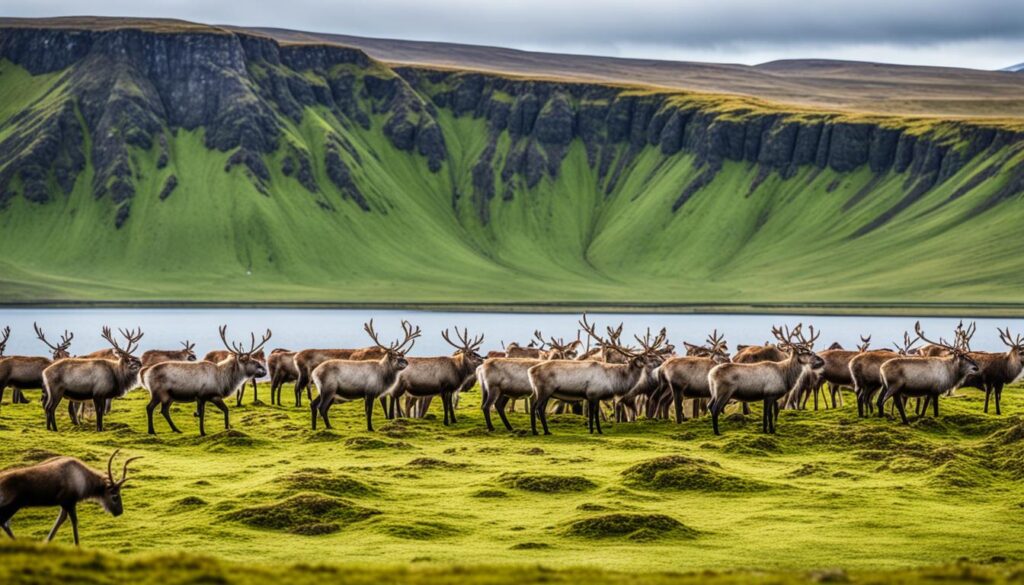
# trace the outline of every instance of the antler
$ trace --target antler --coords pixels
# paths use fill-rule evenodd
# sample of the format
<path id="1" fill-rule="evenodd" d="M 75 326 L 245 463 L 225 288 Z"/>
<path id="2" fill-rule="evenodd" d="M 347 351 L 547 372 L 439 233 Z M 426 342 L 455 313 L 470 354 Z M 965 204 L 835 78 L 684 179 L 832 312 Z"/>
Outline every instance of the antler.
<path id="1" fill-rule="evenodd" d="M 255 334 L 251 332 L 251 343 L 250 350 L 246 353 L 250 356 L 260 351 L 271 338 L 272 336 L 272 331 L 268 328 L 262 338 L 261 342 L 258 345 L 255 340 Z"/>
<path id="2" fill-rule="evenodd" d="M 542 334 L 539 330 L 534 330 L 534 339 L 531 340 L 530 345 L 533 346 L 535 342 L 537 347 L 542 351 L 547 343 L 544 338 Z"/>
<path id="3" fill-rule="evenodd" d="M 44 334 L 42 329 L 34 321 L 33 325 L 37 336 L 39 340 L 40 340 L 52 350 L 57 352 L 58 347 L 51 344 L 47 341 Z"/>
<path id="4" fill-rule="evenodd" d="M 142 458 L 141 456 L 133 457 L 126 460 L 123 466 L 122 476 L 120 480 L 115 480 L 112 473 L 112 464 L 115 458 L 120 451 L 120 449 L 116 449 L 108 460 L 107 471 L 109 482 L 118 487 L 124 485 L 128 479 L 127 476 L 128 468 L 129 464 Z"/>
<path id="5" fill-rule="evenodd" d="M 2 332 L 2 340 L 0 340 L 0 353 L 1 355 L 9 339 L 11 331 L 10 327 L 6 326 Z"/>
<path id="6" fill-rule="evenodd" d="M 413 328 L 411 324 L 405 320 L 402 321 L 402 326 L 405 338 L 401 341 L 396 341 L 386 346 L 380 341 L 378 336 L 373 327 L 373 318 L 368 323 L 364 324 L 364 329 L 374 342 L 376 346 L 390 353 L 397 353 L 404 354 L 411 350 L 414 344 L 414 340 L 422 335 L 419 327 Z M 408 344 L 408 349 L 404 347 Z"/>
<path id="7" fill-rule="evenodd" d="M 468 334 L 468 328 L 464 328 L 461 333 L 456 326 L 455 331 L 460 343 L 457 344 L 451 341 L 449 334 L 449 330 L 445 329 L 442 333 L 442 337 L 448 344 L 465 353 L 472 353 L 479 349 L 483 342 L 484 337 L 483 333 L 471 341 Z"/>
<path id="8" fill-rule="evenodd" d="M 1015 337 L 1012 336 L 1008 327 L 1004 330 L 997 328 L 999 332 L 1001 341 L 1006 345 L 1012 348 L 1014 347 L 1019 348 L 1024 347 L 1024 336 L 1018 335 Z"/>
<path id="9" fill-rule="evenodd" d="M 182 342 L 181 343 L 186 351 L 191 351 L 195 348 L 195 344 L 190 342 L 189 340 L 186 340 Z"/>
<path id="10" fill-rule="evenodd" d="M 955 334 L 956 339 L 955 344 L 958 349 L 963 353 L 966 353 L 970 351 L 970 341 L 976 331 L 976 322 L 972 322 L 965 331 L 961 322 L 957 327 Z"/>
<path id="11" fill-rule="evenodd" d="M 716 353 L 723 355 L 727 352 L 728 348 L 724 337 L 717 332 L 716 328 L 711 335 L 709 335 L 707 339 L 711 353 Z"/>
<path id="12" fill-rule="evenodd" d="M 864 352 L 869 348 L 871 340 L 871 335 L 865 336 L 861 335 L 860 338 L 862 343 L 858 347 L 859 351 Z"/>
<path id="13" fill-rule="evenodd" d="M 238 345 L 233 342 L 229 343 L 226 338 L 227 325 L 223 325 L 219 327 L 219 335 L 224 345 L 228 350 L 230 352 L 236 354 L 240 354 L 244 353 L 240 345 Z"/>
<path id="14" fill-rule="evenodd" d="M 796 337 L 798 341 L 797 345 L 809 351 L 812 349 L 815 342 L 820 336 L 821 332 L 819 331 L 815 332 L 813 325 L 809 325 L 808 329 L 810 333 L 810 340 L 804 337 L 802 329 L 802 323 L 795 328 L 793 335 Z"/>
<path id="15" fill-rule="evenodd" d="M 588 336 L 588 338 L 594 339 L 600 345 L 603 347 L 610 347 L 612 344 L 597 334 L 595 330 L 595 326 L 588 322 L 586 313 L 583 313 L 582 319 L 579 323 L 583 330 Z"/>
<path id="16" fill-rule="evenodd" d="M 934 341 L 929 339 L 925 336 L 921 327 L 920 321 L 915 322 L 915 332 L 919 339 L 923 340 L 928 343 L 941 347 L 951 351 L 957 351 L 954 347 L 949 345 L 944 339 L 940 338 L 939 342 Z M 959 336 L 962 329 L 959 325 L 956 334 Z"/>

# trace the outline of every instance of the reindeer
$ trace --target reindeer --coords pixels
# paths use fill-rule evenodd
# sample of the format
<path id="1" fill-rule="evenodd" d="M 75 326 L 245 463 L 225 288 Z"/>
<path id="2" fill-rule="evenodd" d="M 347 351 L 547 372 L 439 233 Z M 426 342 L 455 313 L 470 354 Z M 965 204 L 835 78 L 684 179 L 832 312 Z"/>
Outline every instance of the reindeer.
<path id="1" fill-rule="evenodd" d="M 666 333 L 664 329 L 652 340 L 649 329 L 645 338 L 634 336 L 641 346 L 643 351 L 637 353 L 599 336 L 584 314 L 581 324 L 586 333 L 606 348 L 611 348 L 629 358 L 627 363 L 622 364 L 591 361 L 574 361 L 558 360 L 543 362 L 529 368 L 528 375 L 532 389 L 531 431 L 537 435 L 536 420 L 540 418 L 545 435 L 549 435 L 546 409 L 548 401 L 552 398 L 574 402 L 586 401 L 588 408 L 588 429 L 592 434 L 595 429 L 601 434 L 600 402 L 604 400 L 615 400 L 649 391 L 657 382 L 651 372 L 662 362 L 659 350 L 665 342 Z"/>
<path id="2" fill-rule="evenodd" d="M 194 351 L 195 344 L 187 340 L 182 342 L 183 349 L 177 350 L 149 350 L 143 353 L 141 357 L 142 367 L 146 367 L 169 361 L 188 361 L 192 362 L 196 361 L 197 357 Z"/>
<path id="3" fill-rule="evenodd" d="M 21 508 L 59 506 L 61 510 L 45 541 L 50 543 L 58 530 L 69 517 L 71 521 L 75 546 L 79 545 L 77 505 L 80 501 L 95 500 L 115 518 L 123 513 L 121 490 L 128 480 L 128 465 L 142 457 L 129 458 L 124 463 L 121 479 L 115 480 L 112 471 L 113 460 L 120 450 L 118 449 L 109 457 L 106 476 L 94 470 L 75 457 L 54 457 L 33 466 L 8 470 L 0 473 L 0 526 L 11 539 L 15 538 L 10 526 L 11 519 Z"/>
<path id="4" fill-rule="evenodd" d="M 729 362 L 728 348 L 724 338 L 715 330 L 708 338 L 706 346 L 696 346 L 684 342 L 688 355 L 684 357 L 674 357 L 666 359 L 654 372 L 660 383 L 660 387 L 666 389 L 671 395 L 674 404 L 676 423 L 681 423 L 684 418 L 683 409 L 683 399 L 693 399 L 692 418 L 697 418 L 701 400 L 711 399 L 708 374 L 716 365 Z"/>
<path id="5" fill-rule="evenodd" d="M 454 397 L 463 390 L 471 388 L 476 381 L 476 368 L 482 364 L 483 360 L 478 351 L 483 342 L 483 334 L 470 341 L 467 328 L 460 332 L 456 327 L 455 332 L 459 343 L 453 342 L 447 329 L 442 334 L 442 339 L 456 350 L 452 356 L 446 356 L 423 358 L 407 358 L 408 365 L 398 376 L 392 396 L 392 407 L 396 405 L 403 394 L 421 400 L 437 395 L 441 396 L 444 412 L 443 425 L 456 424 L 455 406 Z M 425 411 L 429 403 L 421 405 L 421 414 Z"/>
<path id="6" fill-rule="evenodd" d="M 762 401 L 764 406 L 762 421 L 763 432 L 775 433 L 775 421 L 779 410 L 778 400 L 804 381 L 810 370 L 821 368 L 824 364 L 823 359 L 813 352 L 813 345 L 820 333 L 810 327 L 810 340 L 803 337 L 802 324 L 798 324 L 792 331 L 773 328 L 773 333 L 779 342 L 778 349 L 788 352 L 788 357 L 781 362 L 767 361 L 752 363 L 726 363 L 715 366 L 708 374 L 711 398 L 709 407 L 712 415 L 713 428 L 716 435 L 720 434 L 718 422 L 719 417 L 730 400 L 734 399 L 744 402 Z"/>
<path id="7" fill-rule="evenodd" d="M 1008 327 L 1005 331 L 997 328 L 1001 340 L 1009 349 L 1004 353 L 972 352 L 968 354 L 978 365 L 980 372 L 967 378 L 962 385 L 966 387 L 975 387 L 985 392 L 984 412 L 988 414 L 990 398 L 994 392 L 994 401 L 997 416 L 1001 414 L 1000 402 L 1002 390 L 1005 384 L 1011 383 L 1019 377 L 1024 369 L 1024 338 L 1020 334 L 1013 338 Z"/>
<path id="8" fill-rule="evenodd" d="M 853 381 L 849 366 L 851 360 L 858 355 L 867 351 L 870 347 L 871 335 L 866 337 L 862 335 L 856 351 L 846 350 L 834 343 L 832 347 L 817 354 L 824 360 L 824 366 L 816 384 L 798 398 L 800 409 L 806 408 L 806 404 L 812 393 L 814 400 L 814 410 L 818 411 L 818 394 L 827 382 L 830 392 L 832 409 L 837 407 L 837 396 L 840 403 L 842 399 L 842 387 L 853 387 Z"/>
<path id="9" fill-rule="evenodd" d="M 34 328 L 38 338 L 51 350 L 52 359 L 39 356 L 14 356 L 0 357 L 0 402 L 2 402 L 4 391 L 9 386 L 15 388 L 11 403 L 18 404 L 24 404 L 30 401 L 22 395 L 22 390 L 35 389 L 42 389 L 43 385 L 42 372 L 55 361 L 71 356 L 68 351 L 74 336 L 71 332 L 65 331 L 59 344 L 55 345 L 49 343 L 40 327 L 34 323 Z M 5 328 L 4 345 L 9 337 L 9 328 Z"/>
<path id="10" fill-rule="evenodd" d="M 421 332 L 419 327 L 413 328 L 408 321 L 402 321 L 404 338 L 386 346 L 381 343 L 373 327 L 373 320 L 363 326 L 365 331 L 384 355 L 378 360 L 362 360 L 330 359 L 323 362 L 313 370 L 311 377 L 319 392 L 316 398 L 311 400 L 312 428 L 316 430 L 318 413 L 323 420 L 326 428 L 331 429 L 328 412 L 336 398 L 343 400 L 363 399 L 368 432 L 373 432 L 372 419 L 373 403 L 375 399 L 395 391 L 398 374 L 409 365 L 405 355 L 414 345 Z"/>
<path id="11" fill-rule="evenodd" d="M 143 386 L 150 392 L 150 401 L 147 407 L 148 433 L 155 434 L 153 414 L 157 405 L 161 405 L 161 413 L 173 432 L 181 433 L 170 418 L 170 408 L 173 402 L 197 403 L 200 435 L 205 437 L 205 406 L 208 401 L 223 412 L 225 429 L 230 428 L 229 411 L 223 400 L 240 389 L 249 379 L 266 376 L 266 368 L 257 356 L 262 355 L 262 348 L 273 335 L 269 328 L 258 343 L 252 333 L 250 348 L 246 351 L 240 343 L 229 343 L 226 338 L 227 325 L 222 325 L 219 329 L 220 338 L 227 349 L 227 357 L 216 364 L 205 360 L 201 362 L 164 362 L 148 368 L 143 372 Z"/>
<path id="12" fill-rule="evenodd" d="M 254 403 L 258 401 L 258 384 L 257 377 L 252 377 L 243 384 L 235 394 L 236 400 L 236 406 L 241 406 L 243 401 L 246 384 L 251 383 L 253 388 L 253 397 Z M 232 357 L 232 351 L 224 350 L 215 350 L 209 352 L 204 356 L 203 361 L 216 364 Z M 263 351 L 259 350 L 250 357 L 254 359 L 266 368 L 266 357 Z"/>
<path id="13" fill-rule="evenodd" d="M 278 348 L 271 351 L 267 361 L 267 367 L 271 381 L 271 404 L 281 406 L 281 390 L 284 384 L 290 382 L 295 382 L 298 378 L 298 371 L 295 365 L 294 358 L 296 352 Z"/>
<path id="14" fill-rule="evenodd" d="M 973 323 L 966 331 L 961 325 L 957 327 L 954 345 L 944 347 L 949 353 L 939 357 L 919 356 L 894 358 L 882 364 L 880 371 L 882 379 L 883 389 L 878 401 L 879 417 L 884 415 L 883 407 L 886 400 L 892 397 L 904 424 L 908 424 L 904 403 L 904 398 L 909 396 L 925 398 L 923 411 L 927 411 L 928 401 L 932 402 L 933 416 L 939 417 L 938 399 L 940 395 L 960 386 L 968 376 L 980 373 L 979 366 L 970 355 L 969 343 L 974 333 L 975 327 Z M 919 338 L 933 345 L 942 345 L 926 338 L 918 321 L 915 325 L 915 331 Z"/>
<path id="15" fill-rule="evenodd" d="M 301 406 L 301 394 L 304 389 L 308 399 L 312 400 L 311 391 L 309 386 L 312 372 L 315 368 L 326 361 L 335 359 L 346 360 L 378 360 L 384 356 L 386 348 L 382 347 L 369 347 L 361 349 L 308 349 L 297 352 L 293 358 L 298 375 L 294 386 L 296 407 Z"/>
<path id="16" fill-rule="evenodd" d="M 911 338 L 909 333 L 905 331 L 902 345 L 894 342 L 895 351 L 887 348 L 863 352 L 850 359 L 849 368 L 853 390 L 856 396 L 858 405 L 858 416 L 862 417 L 869 416 L 873 413 L 873 396 L 882 388 L 881 365 L 895 357 L 913 355 L 917 350 L 913 347 L 920 339 L 919 337 Z"/>
<path id="17" fill-rule="evenodd" d="M 505 411 L 506 405 L 518 399 L 528 399 L 532 394 L 532 388 L 529 381 L 528 369 L 547 360 L 570 360 L 569 353 L 570 349 L 575 343 L 565 344 L 559 339 L 551 338 L 548 344 L 551 349 L 546 360 L 526 358 L 488 358 L 476 369 L 476 376 L 480 384 L 482 397 L 481 404 L 488 430 L 495 431 L 490 414 L 493 405 L 507 430 L 513 430 Z"/>
<path id="18" fill-rule="evenodd" d="M 764 362 L 781 362 L 787 360 L 790 356 L 781 348 L 774 344 L 767 343 L 763 345 L 737 345 L 737 352 L 732 359 L 732 363 L 745 364 L 750 364 Z"/>
<path id="19" fill-rule="evenodd" d="M 49 430 L 57 431 L 55 412 L 61 400 L 66 396 L 69 400 L 81 402 L 91 401 L 95 407 L 97 431 L 103 431 L 103 418 L 107 399 L 120 398 L 135 385 L 138 374 L 142 366 L 141 361 L 133 355 L 143 335 L 142 330 L 134 331 L 119 330 L 127 342 L 123 349 L 114 338 L 109 327 L 103 327 L 101 336 L 115 349 L 116 359 L 66 358 L 53 363 L 43 371 L 43 381 L 47 426 Z M 73 409 L 68 409 L 74 422 L 75 418 Z"/>

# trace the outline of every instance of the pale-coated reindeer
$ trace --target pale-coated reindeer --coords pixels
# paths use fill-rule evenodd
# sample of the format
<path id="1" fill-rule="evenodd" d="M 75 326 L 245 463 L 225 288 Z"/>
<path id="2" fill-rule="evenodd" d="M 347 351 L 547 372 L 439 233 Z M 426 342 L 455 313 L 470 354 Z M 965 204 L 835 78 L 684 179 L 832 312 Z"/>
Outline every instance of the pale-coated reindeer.
<path id="1" fill-rule="evenodd" d="M 997 415 L 1001 414 L 1001 396 L 1004 385 L 1011 383 L 1021 376 L 1024 366 L 1024 339 L 1021 335 L 1011 336 L 1009 328 L 1005 330 L 998 329 L 1001 341 L 1010 349 L 1004 353 L 972 352 L 968 354 L 977 364 L 980 370 L 977 374 L 968 377 L 963 384 L 964 387 L 975 387 L 985 392 L 984 412 L 988 414 L 990 399 L 994 394 L 995 411 Z"/>
<path id="2" fill-rule="evenodd" d="M 883 363 L 880 370 L 883 386 L 877 405 L 880 417 L 884 415 L 883 407 L 886 400 L 892 398 L 904 424 L 908 423 L 904 405 L 906 397 L 925 398 L 923 412 L 927 411 L 928 401 L 932 403 L 934 416 L 939 417 L 939 396 L 960 386 L 968 376 L 979 373 L 979 366 L 970 355 L 969 344 L 976 326 L 972 324 L 967 330 L 957 326 L 954 345 L 945 347 L 947 355 L 935 357 L 929 356 L 911 356 L 897 357 Z M 926 338 L 919 321 L 915 325 L 915 333 L 923 340 L 933 345 L 942 345 Z"/>
<path id="3" fill-rule="evenodd" d="M 547 404 L 551 398 L 573 402 L 585 401 L 587 405 L 589 431 L 601 433 L 601 401 L 614 400 L 650 391 L 658 383 L 652 372 L 661 363 L 662 357 L 659 351 L 665 342 L 666 333 L 664 329 L 652 340 L 649 330 L 644 338 L 635 337 L 642 347 L 641 352 L 636 353 L 599 336 L 584 316 L 581 325 L 586 333 L 603 347 L 612 349 L 628 358 L 627 363 L 622 364 L 593 361 L 559 360 L 543 362 L 530 368 L 528 374 L 532 389 L 531 430 L 537 435 L 536 420 L 540 419 L 545 436 L 550 434 L 547 422 Z"/>
<path id="4" fill-rule="evenodd" d="M 414 345 L 421 332 L 419 327 L 413 328 L 409 322 L 402 320 L 404 338 L 385 346 L 379 340 L 371 319 L 363 328 L 383 354 L 379 360 L 360 360 L 330 359 L 323 362 L 313 370 L 311 377 L 319 392 L 317 396 L 311 400 L 312 428 L 316 429 L 318 416 L 323 419 L 325 428 L 332 428 L 327 413 L 337 398 L 343 401 L 363 399 L 367 428 L 372 433 L 372 415 L 374 400 L 394 391 L 397 377 L 409 364 L 405 355 Z"/>
<path id="5" fill-rule="evenodd" d="M 355 349 L 307 349 L 299 351 L 294 355 L 293 360 L 297 373 L 297 379 L 294 386 L 295 398 L 295 403 L 297 407 L 301 406 L 301 396 L 304 389 L 308 399 L 312 400 L 310 384 L 313 370 L 326 361 L 335 359 L 360 361 L 365 360 L 378 360 L 384 356 L 386 348 L 373 346 L 367 348 Z"/>
<path id="6" fill-rule="evenodd" d="M 101 336 L 115 349 L 115 359 L 93 358 L 64 358 L 44 369 L 43 380 L 47 426 L 49 430 L 57 431 L 55 411 L 63 398 L 78 402 L 93 402 L 96 414 L 96 427 L 98 431 L 103 431 L 103 418 L 108 400 L 121 397 L 136 385 L 139 371 L 142 367 L 141 360 L 133 355 L 143 335 L 142 330 L 134 331 L 119 330 L 127 344 L 122 348 L 114 338 L 109 327 L 103 327 Z"/>
<path id="7" fill-rule="evenodd" d="M 122 488 L 128 480 L 127 476 L 129 464 L 141 457 L 128 458 L 124 463 L 121 479 L 115 480 L 112 471 L 113 460 L 120 450 L 116 450 L 109 458 L 105 477 L 75 457 L 55 457 L 34 465 L 0 472 L 0 526 L 11 539 L 15 538 L 10 525 L 11 518 L 22 508 L 60 506 L 60 512 L 45 542 L 50 542 L 64 522 L 70 517 L 75 545 L 79 545 L 77 506 L 82 501 L 96 501 L 111 515 L 117 517 L 123 513 Z"/>
<path id="8" fill-rule="evenodd" d="M 885 348 L 863 352 L 850 359 L 849 368 L 853 391 L 856 397 L 858 406 L 858 416 L 862 417 L 869 416 L 873 413 L 873 397 L 882 387 L 881 368 L 882 364 L 896 357 L 911 355 L 916 351 L 913 346 L 919 341 L 919 337 L 911 338 L 909 333 L 905 331 L 902 345 L 894 342 L 895 351 Z"/>
<path id="9" fill-rule="evenodd" d="M 246 350 L 238 343 L 229 343 L 226 338 L 227 325 L 219 327 L 220 338 L 227 349 L 227 357 L 215 364 L 205 360 L 198 362 L 163 362 L 146 369 L 142 376 L 142 385 L 150 392 L 150 401 L 147 406 L 148 434 L 155 434 L 153 415 L 156 406 L 160 405 L 162 415 L 173 432 L 180 433 L 170 417 L 170 408 L 173 403 L 197 403 L 200 435 L 205 436 L 205 408 L 207 401 L 223 412 L 225 430 L 230 429 L 229 412 L 224 400 L 240 389 L 250 379 L 266 376 L 266 368 L 258 358 L 263 347 L 273 335 L 269 328 L 258 343 L 252 333 L 250 348 Z"/>
<path id="10" fill-rule="evenodd" d="M 243 401 L 246 386 L 251 383 L 253 390 L 253 401 L 258 403 L 258 376 L 254 376 L 247 380 L 238 390 L 235 394 L 236 400 L 236 406 L 241 406 Z M 215 350 L 208 352 L 204 357 L 202 361 L 217 364 L 232 356 L 232 351 L 226 350 Z M 264 366 L 264 375 L 266 375 L 266 356 L 261 349 L 249 356 Z"/>
<path id="11" fill-rule="evenodd" d="M 281 406 L 281 390 L 284 384 L 298 381 L 298 371 L 295 365 L 294 359 L 296 352 L 285 349 L 276 348 L 272 350 L 267 359 L 267 367 L 271 381 L 271 404 Z"/>
<path id="12" fill-rule="evenodd" d="M 34 322 L 34 328 L 37 336 L 51 351 L 52 359 L 40 356 L 9 356 L 0 358 L 0 402 L 2 402 L 5 389 L 9 386 L 14 388 L 12 403 L 19 404 L 24 404 L 30 401 L 21 394 L 23 390 L 43 389 L 42 372 L 55 361 L 71 356 L 68 351 L 74 336 L 71 332 L 65 331 L 59 344 L 53 345 L 47 341 L 41 328 Z"/>
<path id="13" fill-rule="evenodd" d="M 573 359 L 570 355 L 570 348 L 577 343 L 564 344 L 563 340 L 551 338 L 548 344 L 551 349 L 546 359 L 516 358 L 488 358 L 477 368 L 476 375 L 481 388 L 481 405 L 488 430 L 494 431 L 490 411 L 493 406 L 508 431 L 513 429 L 508 420 L 505 409 L 508 404 L 518 399 L 528 399 L 532 394 L 528 373 L 529 368 L 548 360 L 566 360 Z"/>
<path id="14" fill-rule="evenodd" d="M 424 411 L 429 403 L 425 400 L 436 395 L 440 395 L 444 412 L 443 425 L 456 424 L 455 399 L 459 392 L 471 388 L 476 381 L 476 370 L 484 361 L 478 352 L 484 340 L 483 334 L 470 340 L 467 328 L 460 331 L 455 328 L 458 343 L 452 341 L 448 330 L 442 331 L 442 339 L 456 350 L 452 356 L 427 357 L 423 358 L 407 357 L 408 365 L 398 376 L 394 390 L 391 394 L 393 410 L 397 408 L 400 399 L 404 394 L 427 403 L 421 407 Z M 395 416 L 396 412 L 392 411 L 391 416 Z"/>
<path id="15" fill-rule="evenodd" d="M 782 361 L 766 361 L 754 363 L 726 363 L 715 366 L 708 374 L 711 398 L 709 408 L 711 412 L 714 434 L 720 434 L 718 420 L 729 400 L 738 400 L 745 403 L 763 402 L 762 428 L 765 433 L 775 433 L 775 420 L 778 415 L 780 399 L 800 384 L 810 371 L 824 366 L 823 360 L 813 352 L 813 344 L 821 332 L 815 333 L 813 326 L 809 328 L 810 339 L 803 337 L 802 324 L 798 324 L 792 331 L 773 328 L 773 332 L 779 343 L 778 348 L 788 353 L 788 357 Z"/>
<path id="16" fill-rule="evenodd" d="M 683 403 L 684 399 L 693 399 L 692 418 L 698 418 L 700 402 L 711 398 L 710 385 L 707 376 L 716 365 L 729 362 L 728 348 L 724 338 L 715 330 L 708 338 L 707 346 L 695 346 L 691 344 L 686 344 L 688 356 L 667 358 L 657 369 L 655 373 L 659 380 L 661 387 L 666 388 L 671 395 L 673 402 L 676 422 L 681 423 L 684 418 Z"/>

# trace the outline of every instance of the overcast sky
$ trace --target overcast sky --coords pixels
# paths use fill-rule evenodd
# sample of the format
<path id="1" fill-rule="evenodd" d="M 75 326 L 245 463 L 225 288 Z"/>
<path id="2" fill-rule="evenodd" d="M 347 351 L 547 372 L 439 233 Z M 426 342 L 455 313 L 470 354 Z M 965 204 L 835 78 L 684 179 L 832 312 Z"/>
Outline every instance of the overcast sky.
<path id="1" fill-rule="evenodd" d="M 748 0 L 522 0 L 511 3 L 492 0 L 382 0 L 356 1 L 278 0 L 91 0 L 4 0 L 0 12 L 5 16 L 111 15 L 172 17 L 201 22 L 276 27 L 377 37 L 483 44 L 534 50 L 619 56 L 754 64 L 784 58 L 830 58 L 997 69 L 1024 61 L 1024 0 L 858 0 L 854 1 Z"/>

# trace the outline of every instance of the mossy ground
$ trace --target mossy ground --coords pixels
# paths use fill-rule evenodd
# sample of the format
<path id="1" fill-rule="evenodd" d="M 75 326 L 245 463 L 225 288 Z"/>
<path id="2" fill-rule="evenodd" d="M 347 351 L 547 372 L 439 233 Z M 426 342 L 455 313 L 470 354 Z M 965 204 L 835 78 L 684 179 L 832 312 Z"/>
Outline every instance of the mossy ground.
<path id="1" fill-rule="evenodd" d="M 334 431 L 310 431 L 308 409 L 247 404 L 231 410 L 233 430 L 199 438 L 189 404 L 174 408 L 182 434 L 147 435 L 142 391 L 116 402 L 105 432 L 72 427 L 62 413 L 59 434 L 46 432 L 38 404 L 1 406 L 0 411 L 0 467 L 34 463 L 55 453 L 76 455 L 99 469 L 116 447 L 127 456 L 142 456 L 124 493 L 126 515 L 113 519 L 91 503 L 81 506 L 82 554 L 57 546 L 41 549 L 27 543 L 44 538 L 56 510 L 23 510 L 11 523 L 20 543 L 0 545 L 0 582 L 39 582 L 48 579 L 155 580 L 149 572 L 176 571 L 174 581 L 260 583 L 278 580 L 287 565 L 291 583 L 342 573 L 353 581 L 459 580 L 497 583 L 521 579 L 616 581 L 625 573 L 644 573 L 638 582 L 688 581 L 712 570 L 721 582 L 759 580 L 778 582 L 840 568 L 856 580 L 923 579 L 926 574 L 1020 579 L 1024 545 L 1024 391 L 1014 386 L 1004 393 L 1004 416 L 982 415 L 982 396 L 971 389 L 942 400 L 943 417 L 919 419 L 904 427 L 890 418 L 858 420 L 849 395 L 846 409 L 782 413 L 775 437 L 762 436 L 754 418 L 730 415 L 719 438 L 712 434 L 709 421 L 608 423 L 603 436 L 589 436 L 582 416 L 552 416 L 552 437 L 532 437 L 524 413 L 510 415 L 516 432 L 484 433 L 477 390 L 462 395 L 458 425 L 445 428 L 434 412 L 424 420 L 379 421 L 374 436 L 364 430 L 361 404 L 334 408 Z M 45 567 L 23 572 L 40 549 L 52 557 Z M 1008 563 L 946 565 L 961 559 L 988 563 L 994 558 Z M 64 529 L 57 540 L 68 544 L 71 531 Z"/>

